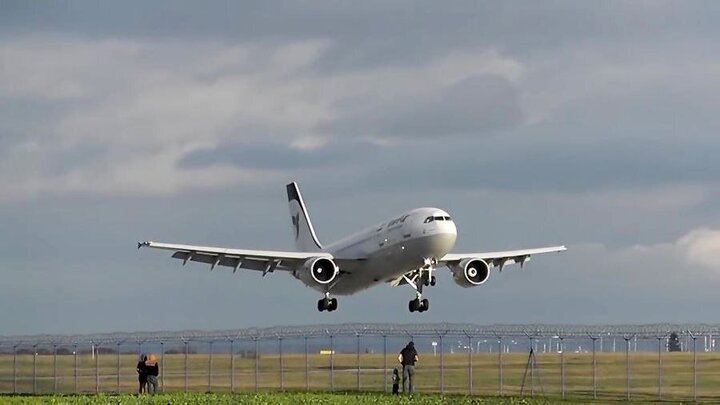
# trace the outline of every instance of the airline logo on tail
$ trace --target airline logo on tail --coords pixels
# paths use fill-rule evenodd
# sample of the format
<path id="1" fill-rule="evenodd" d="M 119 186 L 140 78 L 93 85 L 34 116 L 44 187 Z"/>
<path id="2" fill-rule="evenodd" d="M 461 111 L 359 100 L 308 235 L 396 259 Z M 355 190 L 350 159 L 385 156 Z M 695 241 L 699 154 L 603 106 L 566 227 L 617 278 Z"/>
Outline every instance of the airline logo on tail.
<path id="1" fill-rule="evenodd" d="M 299 236 L 299 218 L 300 214 L 299 212 L 296 214 L 291 216 L 292 223 L 294 227 L 295 231 L 295 240 L 297 240 Z"/>

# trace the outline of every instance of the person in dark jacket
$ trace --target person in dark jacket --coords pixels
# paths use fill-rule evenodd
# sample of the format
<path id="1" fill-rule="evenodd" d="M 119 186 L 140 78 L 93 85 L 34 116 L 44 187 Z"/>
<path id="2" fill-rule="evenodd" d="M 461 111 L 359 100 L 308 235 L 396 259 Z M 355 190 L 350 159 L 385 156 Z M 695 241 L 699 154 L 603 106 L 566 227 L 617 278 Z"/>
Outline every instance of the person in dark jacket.
<path id="1" fill-rule="evenodd" d="M 402 388 L 403 393 L 414 393 L 414 385 L 415 365 L 418 360 L 417 352 L 414 346 L 414 342 L 410 341 L 401 351 L 398 357 L 399 361 L 403 367 Z"/>
<path id="2" fill-rule="evenodd" d="M 154 395 L 157 391 L 158 383 L 159 367 L 155 354 L 151 354 L 145 361 L 145 367 L 147 374 L 147 392 Z"/>
<path id="3" fill-rule="evenodd" d="M 139 362 L 137 363 L 136 370 L 138 374 L 138 378 L 139 384 L 138 394 L 142 394 L 142 393 L 146 392 L 147 384 L 147 372 L 145 362 L 147 360 L 147 356 L 142 355 Z"/>

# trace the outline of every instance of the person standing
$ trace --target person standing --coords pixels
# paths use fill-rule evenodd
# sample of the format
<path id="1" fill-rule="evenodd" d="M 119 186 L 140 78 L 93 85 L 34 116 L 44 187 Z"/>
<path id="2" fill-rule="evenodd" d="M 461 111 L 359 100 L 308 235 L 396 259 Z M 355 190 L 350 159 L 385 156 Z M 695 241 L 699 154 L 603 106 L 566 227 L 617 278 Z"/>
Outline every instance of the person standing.
<path id="1" fill-rule="evenodd" d="M 393 369 L 392 382 L 392 394 L 394 395 L 398 395 L 399 393 L 399 387 L 400 379 L 397 367 Z"/>
<path id="2" fill-rule="evenodd" d="M 147 356 L 141 355 L 140 359 L 136 366 L 136 370 L 138 374 L 138 378 L 139 384 L 138 394 L 142 394 L 142 393 L 146 392 L 147 382 L 147 372 L 145 363 L 147 359 Z"/>
<path id="3" fill-rule="evenodd" d="M 402 385 L 402 389 L 403 393 L 414 393 L 414 385 L 415 365 L 418 360 L 417 352 L 414 346 L 414 342 L 410 341 L 401 351 L 398 357 L 398 359 L 403 368 Z"/>
<path id="4" fill-rule="evenodd" d="M 159 368 L 157 360 L 155 354 L 151 354 L 145 363 L 145 367 L 147 372 L 147 377 L 148 393 L 153 394 L 157 393 L 158 382 Z"/>

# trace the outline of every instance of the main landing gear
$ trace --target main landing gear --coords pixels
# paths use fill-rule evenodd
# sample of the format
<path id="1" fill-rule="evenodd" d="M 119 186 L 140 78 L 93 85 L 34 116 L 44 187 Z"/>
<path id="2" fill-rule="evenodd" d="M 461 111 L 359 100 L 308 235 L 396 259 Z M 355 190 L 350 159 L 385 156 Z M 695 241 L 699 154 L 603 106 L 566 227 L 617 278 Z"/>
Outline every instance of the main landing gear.
<path id="1" fill-rule="evenodd" d="M 322 312 L 326 310 L 329 312 L 335 311 L 338 307 L 338 303 L 336 298 L 330 298 L 329 293 L 325 293 L 325 298 L 318 300 L 317 307 L 318 311 Z"/>
<path id="2" fill-rule="evenodd" d="M 403 276 L 408 285 L 415 289 L 416 293 L 416 299 L 409 301 L 408 308 L 410 312 L 426 312 L 429 308 L 429 299 L 422 299 L 422 294 L 423 286 L 436 286 L 436 279 L 433 274 L 434 270 L 434 265 L 437 263 L 435 259 L 425 259 L 425 264 L 412 279 L 405 276 Z"/>
<path id="3" fill-rule="evenodd" d="M 429 309 L 429 300 L 427 299 L 420 299 L 420 295 L 416 299 L 409 301 L 409 311 L 412 312 L 423 312 Z"/>

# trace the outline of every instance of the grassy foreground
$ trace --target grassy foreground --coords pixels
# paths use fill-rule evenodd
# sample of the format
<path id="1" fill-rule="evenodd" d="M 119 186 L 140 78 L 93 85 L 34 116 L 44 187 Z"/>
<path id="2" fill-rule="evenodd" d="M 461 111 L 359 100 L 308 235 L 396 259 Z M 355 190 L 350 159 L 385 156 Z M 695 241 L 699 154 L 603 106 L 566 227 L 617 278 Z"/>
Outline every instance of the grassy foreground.
<path id="1" fill-rule="evenodd" d="M 125 405 L 142 404 L 249 404 L 260 405 L 269 404 L 383 404 L 387 403 L 394 404 L 432 405 L 437 404 L 505 404 L 509 405 L 520 404 L 532 405 L 537 404 L 570 403 L 590 403 L 582 400 L 569 402 L 551 398 L 490 397 L 474 397 L 459 395 L 420 394 L 412 396 L 396 396 L 380 393 L 359 393 L 355 392 L 341 393 L 289 393 L 253 393 L 233 394 L 211 393 L 184 393 L 160 394 L 155 396 L 119 395 L 110 395 L 100 394 L 96 395 L 18 396 L 0 396 L 0 403 L 5 404 L 121 404 Z"/>

